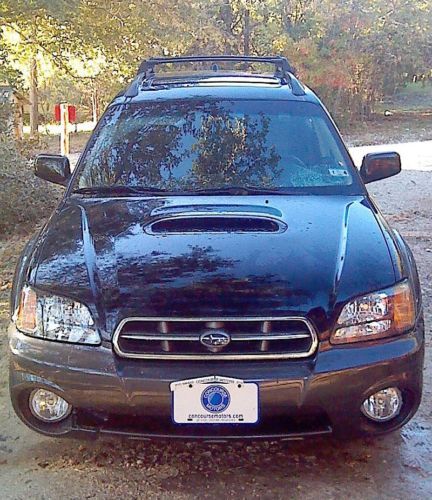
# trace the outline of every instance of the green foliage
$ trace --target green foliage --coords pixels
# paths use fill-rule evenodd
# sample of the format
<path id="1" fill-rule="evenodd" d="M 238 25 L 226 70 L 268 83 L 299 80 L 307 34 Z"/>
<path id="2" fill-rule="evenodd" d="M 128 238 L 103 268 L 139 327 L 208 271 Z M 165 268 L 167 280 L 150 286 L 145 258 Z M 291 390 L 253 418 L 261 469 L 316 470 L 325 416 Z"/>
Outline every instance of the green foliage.
<path id="1" fill-rule="evenodd" d="M 33 176 L 31 163 L 21 153 L 10 131 L 10 121 L 11 109 L 10 105 L 0 104 L 0 231 L 0 235 L 13 231 L 16 227 L 35 226 L 45 219 L 57 204 L 60 194 L 60 190 Z"/>
<path id="2" fill-rule="evenodd" d="M 246 0 L 154 0 L 147 2 L 136 0 L 0 0 L 0 12 L 3 27 L 20 34 L 20 46 L 8 45 L 9 59 L 22 63 L 37 54 L 39 61 L 48 61 L 53 69 L 41 86 L 55 87 L 54 80 L 62 78 L 65 99 L 80 94 L 90 108 L 90 99 L 97 99 L 102 108 L 115 91 L 132 77 L 140 61 L 148 56 L 213 53 L 242 53 L 246 51 L 257 55 L 280 53 L 289 56 L 302 79 L 316 89 L 339 117 L 367 118 L 377 100 L 384 94 L 392 94 L 414 74 L 426 74 L 432 70 L 432 0 Z"/>
<path id="3" fill-rule="evenodd" d="M 7 49 L 0 38 L 0 84 L 7 84 L 12 86 L 17 89 L 21 88 L 23 83 L 22 78 L 22 74 L 17 70 L 11 67 L 10 63 L 8 59 Z"/>

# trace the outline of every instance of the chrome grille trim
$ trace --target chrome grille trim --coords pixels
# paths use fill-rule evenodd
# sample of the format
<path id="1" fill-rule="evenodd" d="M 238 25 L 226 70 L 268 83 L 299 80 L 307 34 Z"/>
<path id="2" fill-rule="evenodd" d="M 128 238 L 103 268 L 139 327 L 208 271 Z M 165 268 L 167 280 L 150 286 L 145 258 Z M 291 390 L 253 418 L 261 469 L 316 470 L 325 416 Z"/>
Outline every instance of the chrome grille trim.
<path id="1" fill-rule="evenodd" d="M 271 335 L 273 334 L 261 335 L 231 335 L 231 341 L 251 341 L 274 340 L 288 340 L 293 339 L 310 338 L 309 334 L 298 333 L 300 334 L 279 334 Z M 123 334 L 122 338 L 137 340 L 148 340 L 161 341 L 165 340 L 172 341 L 200 341 L 200 335 L 151 335 L 143 335 Z"/>
<path id="2" fill-rule="evenodd" d="M 116 328 L 113 337 L 114 350 L 118 356 L 125 358 L 140 359 L 203 360 L 247 360 L 280 359 L 299 359 L 309 357 L 316 351 L 318 344 L 318 337 L 314 327 L 307 318 L 294 316 L 283 317 L 278 316 L 274 317 L 210 317 L 190 318 L 168 317 L 131 317 L 123 319 Z M 158 322 L 164 325 L 171 322 L 255 322 L 288 321 L 304 322 L 310 334 L 299 333 L 281 334 L 270 335 L 264 332 L 260 335 L 251 335 L 231 334 L 231 342 L 254 340 L 265 342 L 269 340 L 283 340 L 311 338 L 310 348 L 306 351 L 296 352 L 280 353 L 226 354 L 221 353 L 189 354 L 134 353 L 122 351 L 119 345 L 119 337 L 124 326 L 129 322 Z M 130 338 L 140 340 L 182 341 L 199 341 L 199 335 L 164 335 L 159 332 L 146 335 L 122 335 L 122 338 Z"/>

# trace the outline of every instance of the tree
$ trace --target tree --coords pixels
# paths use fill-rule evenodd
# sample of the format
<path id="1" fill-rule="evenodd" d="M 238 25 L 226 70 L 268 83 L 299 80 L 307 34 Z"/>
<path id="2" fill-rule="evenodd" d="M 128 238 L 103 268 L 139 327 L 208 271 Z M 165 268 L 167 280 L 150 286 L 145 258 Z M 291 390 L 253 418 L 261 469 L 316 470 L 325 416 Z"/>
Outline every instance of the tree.
<path id="1" fill-rule="evenodd" d="M 37 137 L 38 133 L 39 116 L 38 107 L 39 97 L 38 88 L 39 84 L 38 71 L 38 65 L 41 57 L 47 58 L 66 70 L 68 66 L 66 62 L 71 53 L 77 53 L 82 52 L 79 42 L 79 33 L 71 21 L 79 6 L 79 1 L 64 2 L 60 0 L 32 0 L 28 2 L 21 0 L 1 0 L 0 5 L 0 14 L 2 22 L 3 41 L 8 47 L 10 58 L 16 62 L 27 65 L 28 82 L 30 89 L 30 99 L 31 103 L 30 114 L 31 136 Z"/>
<path id="2" fill-rule="evenodd" d="M 375 102 L 383 93 L 393 93 L 405 80 L 407 74 L 425 73 L 432 68 L 432 0 L 154 0 L 148 2 L 130 0 L 0 0 L 0 14 L 2 18 L 3 46 L 7 45 L 8 58 L 23 74 L 23 84 L 30 87 L 33 103 L 41 96 L 38 88 L 59 75 L 83 93 L 95 117 L 115 91 L 132 78 L 141 60 L 150 56 L 213 53 L 224 53 L 261 55 L 276 53 L 287 55 L 302 78 L 316 88 L 339 115 L 352 115 L 368 118 Z M 12 33 L 15 37 L 14 43 L 7 43 Z M 33 120 L 37 118 L 34 105 Z"/>

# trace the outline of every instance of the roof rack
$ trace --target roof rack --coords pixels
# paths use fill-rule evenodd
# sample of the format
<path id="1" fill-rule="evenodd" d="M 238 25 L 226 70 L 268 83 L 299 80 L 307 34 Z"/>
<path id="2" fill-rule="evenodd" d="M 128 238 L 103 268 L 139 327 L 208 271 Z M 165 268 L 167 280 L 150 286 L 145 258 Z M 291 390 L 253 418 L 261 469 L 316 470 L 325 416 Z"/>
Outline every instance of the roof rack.
<path id="1" fill-rule="evenodd" d="M 277 56 L 262 57 L 254 56 L 242 56 L 220 55 L 218 56 L 191 56 L 175 57 L 153 58 L 142 61 L 137 73 L 138 75 L 144 73 L 147 78 L 155 75 L 154 69 L 156 65 L 171 64 L 179 64 L 191 62 L 211 62 L 215 63 L 220 62 L 234 62 L 257 63 L 266 63 L 275 65 L 276 69 L 277 76 L 285 76 L 285 74 L 293 71 L 288 61 L 285 57 Z"/>
<path id="2" fill-rule="evenodd" d="M 220 69 L 216 63 L 223 62 L 264 63 L 275 65 L 275 77 L 290 84 L 294 95 L 304 95 L 305 91 L 300 83 L 293 75 L 294 71 L 286 58 L 281 56 L 270 56 L 266 57 L 252 56 L 217 55 L 219 56 L 190 56 L 174 57 L 152 58 L 142 61 L 139 67 L 136 77 L 124 94 L 125 97 L 134 97 L 138 94 L 139 88 L 143 83 L 147 81 L 150 87 L 153 81 L 157 76 L 155 72 L 155 67 L 159 65 L 170 64 L 179 64 L 193 62 L 209 62 L 213 63 L 211 70 L 216 72 Z"/>

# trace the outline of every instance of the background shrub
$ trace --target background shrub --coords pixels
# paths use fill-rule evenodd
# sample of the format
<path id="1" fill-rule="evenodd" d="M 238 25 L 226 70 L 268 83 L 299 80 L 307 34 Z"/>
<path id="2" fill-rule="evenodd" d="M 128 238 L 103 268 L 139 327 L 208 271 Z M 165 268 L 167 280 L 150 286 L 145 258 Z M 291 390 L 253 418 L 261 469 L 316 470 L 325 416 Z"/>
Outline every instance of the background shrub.
<path id="1" fill-rule="evenodd" d="M 63 190 L 35 177 L 31 159 L 23 154 L 19 144 L 14 140 L 10 126 L 11 106 L 4 104 L 0 104 L 0 237 L 15 230 L 19 227 L 19 231 L 32 231 L 48 217 L 57 204 Z"/>

